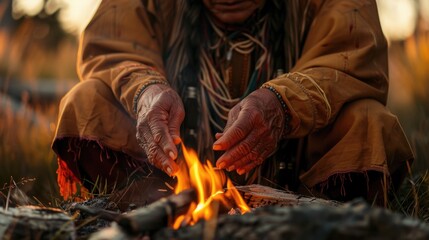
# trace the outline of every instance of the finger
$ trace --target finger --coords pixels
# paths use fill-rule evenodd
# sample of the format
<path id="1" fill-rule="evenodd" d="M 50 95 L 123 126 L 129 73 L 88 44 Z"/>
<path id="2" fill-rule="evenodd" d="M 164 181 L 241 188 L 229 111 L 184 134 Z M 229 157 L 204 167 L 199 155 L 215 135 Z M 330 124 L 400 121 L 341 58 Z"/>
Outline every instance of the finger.
<path id="1" fill-rule="evenodd" d="M 232 125 L 237 120 L 241 110 L 241 104 L 238 105 L 232 108 L 228 114 L 228 119 L 225 127 L 223 132 L 226 132 Z"/>
<path id="2" fill-rule="evenodd" d="M 264 157 L 265 156 L 265 152 L 272 148 L 268 147 L 265 141 L 259 141 L 256 146 L 251 149 L 245 156 L 241 158 L 237 158 L 233 164 L 234 166 L 226 169 L 229 171 L 231 171 L 243 168 L 244 167 L 250 163 L 259 161 L 259 159 Z M 258 137 L 257 139 L 266 139 L 264 138 Z"/>
<path id="3" fill-rule="evenodd" d="M 231 126 L 237 119 L 240 111 L 240 106 L 239 108 L 238 106 L 231 109 L 228 115 L 228 120 L 224 129 L 224 132 L 228 130 Z M 216 140 L 220 139 L 224 134 L 225 133 L 216 133 L 215 136 Z M 220 149 L 216 149 L 220 147 L 215 145 L 213 146 L 213 150 L 222 150 Z"/>
<path id="4" fill-rule="evenodd" d="M 156 142 L 153 136 L 150 127 L 146 124 L 142 124 L 144 125 L 139 125 L 137 133 L 137 138 L 141 147 L 143 148 L 148 158 L 149 163 L 150 163 L 165 172 L 171 176 L 178 171 L 178 167 L 176 163 L 172 160 L 167 157 L 162 149 Z"/>
<path id="5" fill-rule="evenodd" d="M 180 102 L 179 106 L 171 108 L 169 118 L 168 124 L 169 132 L 172 138 L 175 145 L 179 144 L 181 142 L 180 133 L 180 127 L 185 117 L 185 114 L 184 109 L 182 104 Z M 176 155 L 177 157 L 177 153 L 176 151 Z"/>
<path id="6" fill-rule="evenodd" d="M 170 134 L 169 128 L 167 124 L 167 119 L 166 114 L 157 114 L 157 116 L 153 118 L 154 119 L 150 121 L 150 130 L 153 136 L 154 142 L 162 148 L 163 152 L 173 160 L 177 158 L 177 149 L 172 137 Z"/>
<path id="7" fill-rule="evenodd" d="M 178 167 L 176 163 L 166 155 L 162 148 L 156 143 L 150 131 L 145 131 L 143 135 L 145 142 L 143 143 L 143 147 L 145 151 L 149 161 L 153 165 L 166 173 L 171 176 L 175 174 L 178 170 Z"/>
<path id="8" fill-rule="evenodd" d="M 251 123 L 253 122 L 251 114 L 247 112 L 240 112 L 239 116 L 238 114 L 238 119 L 232 124 L 230 128 L 225 131 L 223 135 L 217 140 L 215 142 L 213 146 L 213 150 L 226 150 L 234 146 L 245 138 L 252 131 L 253 127 Z"/>
<path id="9" fill-rule="evenodd" d="M 246 166 L 237 169 L 237 173 L 240 175 L 242 175 L 249 172 L 253 169 L 259 165 L 255 162 L 249 162 Z"/>
<path id="10" fill-rule="evenodd" d="M 235 170 L 237 166 L 235 164 L 236 161 L 242 159 L 248 155 L 249 153 L 253 152 L 257 155 L 259 155 L 253 151 L 257 151 L 256 147 L 257 147 L 261 138 L 257 131 L 254 131 L 248 135 L 242 142 L 236 145 L 225 152 L 218 160 L 216 164 L 218 168 L 230 170 L 229 171 Z M 242 165 L 241 163 L 240 166 Z"/>
<path id="11" fill-rule="evenodd" d="M 162 150 L 158 147 L 159 150 L 155 152 L 153 158 L 156 159 L 154 163 L 155 167 L 156 167 L 161 170 L 168 174 L 170 176 L 171 176 L 175 175 L 179 168 L 176 162 L 168 157 Z"/>
<path id="12" fill-rule="evenodd" d="M 238 168 L 237 169 L 237 173 L 240 175 L 247 173 L 257 166 L 261 165 L 266 158 L 265 156 L 269 156 L 268 155 L 270 151 L 268 150 L 269 149 L 265 150 L 257 157 L 243 166 Z"/>
<path id="13" fill-rule="evenodd" d="M 223 136 L 223 133 L 216 133 L 215 136 L 216 140 Z"/>
<path id="14" fill-rule="evenodd" d="M 178 164 L 173 160 L 172 160 L 166 156 L 161 161 L 158 168 L 165 172 L 166 173 L 170 176 L 173 176 L 178 172 L 179 168 Z"/>
<path id="15" fill-rule="evenodd" d="M 240 159 L 238 159 L 234 161 L 233 166 L 227 168 L 227 171 L 231 171 L 239 169 L 244 167 L 250 163 L 257 161 L 261 154 L 261 152 L 257 149 L 259 148 L 254 148 L 246 155 Z"/>

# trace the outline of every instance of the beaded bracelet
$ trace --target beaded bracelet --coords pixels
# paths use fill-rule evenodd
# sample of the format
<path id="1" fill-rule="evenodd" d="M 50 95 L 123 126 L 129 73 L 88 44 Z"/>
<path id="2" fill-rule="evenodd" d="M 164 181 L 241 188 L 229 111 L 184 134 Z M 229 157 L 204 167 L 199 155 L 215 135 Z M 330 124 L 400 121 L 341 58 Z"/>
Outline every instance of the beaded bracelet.
<path id="1" fill-rule="evenodd" d="M 283 99 L 280 93 L 273 87 L 269 85 L 262 85 L 261 88 L 264 88 L 269 90 L 275 94 L 280 103 L 285 114 L 285 123 L 284 128 L 282 134 L 282 138 L 286 138 L 288 133 L 291 131 L 290 123 L 291 119 L 291 113 L 289 108 Z"/>
<path id="2" fill-rule="evenodd" d="M 150 85 L 157 84 L 169 85 L 167 81 L 163 80 L 150 80 L 141 86 L 137 91 L 134 97 L 133 102 L 133 109 L 135 114 L 137 114 L 137 105 L 140 98 L 143 93 Z"/>

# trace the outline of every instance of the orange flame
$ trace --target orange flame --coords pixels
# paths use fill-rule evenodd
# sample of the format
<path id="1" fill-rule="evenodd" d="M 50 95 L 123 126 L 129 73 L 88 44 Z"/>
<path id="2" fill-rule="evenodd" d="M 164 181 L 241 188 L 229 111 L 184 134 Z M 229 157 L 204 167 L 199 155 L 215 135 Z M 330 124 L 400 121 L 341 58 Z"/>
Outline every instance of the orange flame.
<path id="1" fill-rule="evenodd" d="M 173 228 L 176 229 L 185 224 L 194 225 L 198 220 L 203 219 L 207 220 L 216 217 L 220 203 L 229 208 L 236 207 L 240 208 L 241 212 L 245 213 L 250 211 L 250 209 L 244 201 L 230 180 L 225 175 L 222 171 L 215 169 L 208 160 L 205 165 L 201 164 L 197 156 L 196 152 L 191 149 L 188 150 L 182 145 L 183 152 L 185 161 L 180 162 L 179 165 L 180 169 L 176 175 L 178 182 L 175 191 L 176 194 L 184 190 L 192 187 L 196 190 L 198 197 L 198 203 L 192 203 L 187 213 L 178 217 L 173 224 Z M 227 189 L 223 189 L 226 181 Z"/>

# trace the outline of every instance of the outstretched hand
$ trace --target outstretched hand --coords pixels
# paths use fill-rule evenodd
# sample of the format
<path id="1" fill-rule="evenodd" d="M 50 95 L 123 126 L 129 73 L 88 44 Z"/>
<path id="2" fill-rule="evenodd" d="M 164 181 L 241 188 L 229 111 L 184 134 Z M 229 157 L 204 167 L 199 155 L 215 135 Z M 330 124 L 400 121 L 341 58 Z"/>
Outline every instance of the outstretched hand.
<path id="1" fill-rule="evenodd" d="M 178 94 L 170 86 L 159 84 L 149 85 L 138 101 L 137 110 L 137 139 L 140 145 L 144 150 L 150 163 L 162 170 L 172 177 L 178 170 L 178 166 L 174 160 L 177 158 L 178 153 L 175 145 L 181 143 L 180 134 L 180 126 L 184 119 L 185 114 L 183 104 Z"/>
<path id="2" fill-rule="evenodd" d="M 243 174 L 248 172 L 255 167 L 259 165 L 276 150 L 278 141 L 280 140 L 284 125 L 285 117 L 281 104 L 274 93 L 267 89 L 261 88 L 252 93 L 231 109 L 228 116 L 228 120 L 224 132 L 216 134 L 217 141 L 213 145 L 213 150 L 222 150 L 226 152 L 217 160 L 216 167 L 230 171 L 236 170 L 238 174 Z"/>

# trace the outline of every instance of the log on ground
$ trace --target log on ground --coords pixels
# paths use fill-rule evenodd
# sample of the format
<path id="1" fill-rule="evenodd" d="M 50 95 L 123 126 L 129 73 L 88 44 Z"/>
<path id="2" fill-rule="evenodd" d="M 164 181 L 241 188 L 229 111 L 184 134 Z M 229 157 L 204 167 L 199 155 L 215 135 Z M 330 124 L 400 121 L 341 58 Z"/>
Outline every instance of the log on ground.
<path id="1" fill-rule="evenodd" d="M 223 215 L 216 219 L 215 223 L 202 221 L 193 226 L 185 227 L 175 230 L 165 228 L 153 235 L 151 239 L 184 239 L 189 240 L 206 239 L 207 234 L 215 236 L 209 239 L 244 239 L 248 240 L 265 239 L 275 240 L 279 239 L 316 239 L 320 240 L 341 239 L 375 239 L 388 240 L 393 239 L 418 240 L 429 239 L 429 227 L 427 223 L 389 211 L 390 210 L 369 206 L 364 200 L 336 207 L 317 203 L 300 205 L 290 207 L 268 206 L 256 209 L 252 212 L 244 215 Z M 214 225 L 213 229 L 208 234 L 206 224 Z"/>

